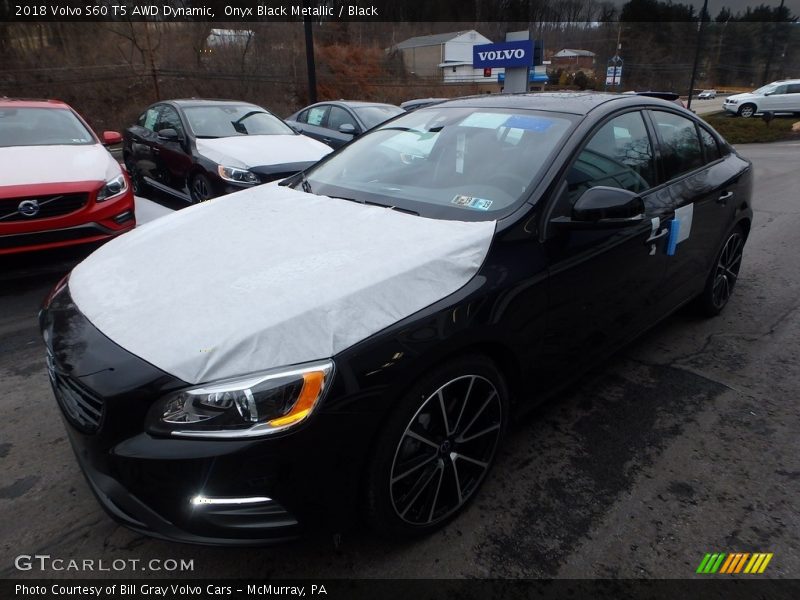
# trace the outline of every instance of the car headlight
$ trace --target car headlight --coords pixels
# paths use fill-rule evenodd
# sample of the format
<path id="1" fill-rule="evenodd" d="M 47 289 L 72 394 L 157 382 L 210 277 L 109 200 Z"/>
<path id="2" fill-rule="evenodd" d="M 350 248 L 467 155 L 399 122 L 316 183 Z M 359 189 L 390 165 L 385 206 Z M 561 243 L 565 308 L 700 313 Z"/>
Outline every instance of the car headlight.
<path id="1" fill-rule="evenodd" d="M 224 180 L 236 183 L 252 185 L 259 183 L 259 179 L 257 175 L 248 170 L 239 168 L 220 165 L 218 168 L 218 175 Z"/>
<path id="2" fill-rule="evenodd" d="M 333 361 L 325 361 L 294 368 L 273 370 L 233 379 L 228 379 L 178 391 L 163 397 L 152 406 L 147 417 L 147 428 L 151 433 L 184 437 L 246 438 L 271 434 L 290 428 L 304 421 L 311 415 L 323 396 L 333 372 Z"/>
<path id="3" fill-rule="evenodd" d="M 125 177 L 121 172 L 121 174 L 105 182 L 105 184 L 98 193 L 96 200 L 97 202 L 101 202 L 122 194 L 129 188 Z"/>
<path id="4" fill-rule="evenodd" d="M 738 100 L 732 99 L 728 99 L 727 98 L 726 103 L 733 104 L 737 104 L 738 102 Z"/>

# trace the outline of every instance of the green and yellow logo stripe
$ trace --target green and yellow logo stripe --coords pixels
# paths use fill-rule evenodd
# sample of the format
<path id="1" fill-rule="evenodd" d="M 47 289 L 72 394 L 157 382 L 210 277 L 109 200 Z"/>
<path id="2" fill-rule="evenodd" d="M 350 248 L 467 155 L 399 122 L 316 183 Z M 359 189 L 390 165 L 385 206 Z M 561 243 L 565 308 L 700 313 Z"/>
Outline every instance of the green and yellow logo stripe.
<path id="1" fill-rule="evenodd" d="M 741 573 L 748 574 L 762 574 L 773 557 L 773 553 L 706 553 L 696 571 L 699 574 L 737 574 Z"/>

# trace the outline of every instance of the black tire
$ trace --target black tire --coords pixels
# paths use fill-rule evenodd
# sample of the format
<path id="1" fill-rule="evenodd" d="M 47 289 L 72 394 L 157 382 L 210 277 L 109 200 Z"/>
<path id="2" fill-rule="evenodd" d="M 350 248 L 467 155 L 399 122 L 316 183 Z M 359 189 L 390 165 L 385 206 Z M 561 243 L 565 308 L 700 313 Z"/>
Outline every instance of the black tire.
<path id="1" fill-rule="evenodd" d="M 739 109 L 738 114 L 743 118 L 750 118 L 755 115 L 756 111 L 756 106 L 752 104 L 748 103 L 743 105 Z"/>
<path id="2" fill-rule="evenodd" d="M 470 355 L 446 362 L 421 378 L 401 399 L 379 434 L 367 472 L 365 494 L 367 523 L 379 534 L 394 539 L 406 539 L 428 534 L 440 528 L 462 511 L 475 496 L 490 469 L 507 426 L 509 409 L 508 389 L 502 376 L 491 360 L 481 355 Z"/>
<path id="3" fill-rule="evenodd" d="M 703 316 L 710 317 L 718 315 L 727 304 L 733 292 L 738 276 L 743 254 L 743 250 L 747 235 L 743 226 L 737 225 L 726 237 L 721 249 L 717 255 L 703 291 L 697 299 L 696 304 Z"/>
<path id="4" fill-rule="evenodd" d="M 126 166 L 131 182 L 132 190 L 135 196 L 145 196 L 149 191 L 149 187 L 146 183 L 139 169 L 135 167 L 135 165 L 126 162 Z"/>
<path id="5" fill-rule="evenodd" d="M 203 174 L 195 174 L 190 179 L 189 186 L 190 196 L 193 204 L 206 201 L 212 199 L 214 196 L 213 188 L 211 183 L 207 176 Z"/>

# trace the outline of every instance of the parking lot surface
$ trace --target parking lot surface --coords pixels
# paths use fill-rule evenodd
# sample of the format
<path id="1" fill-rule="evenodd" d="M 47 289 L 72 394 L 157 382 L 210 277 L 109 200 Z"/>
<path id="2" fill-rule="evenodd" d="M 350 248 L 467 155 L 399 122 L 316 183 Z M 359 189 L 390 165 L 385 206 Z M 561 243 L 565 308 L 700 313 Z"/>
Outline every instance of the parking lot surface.
<path id="1" fill-rule="evenodd" d="M 683 310 L 513 428 L 491 476 L 466 513 L 430 538 L 402 544 L 387 543 L 362 530 L 344 532 L 336 545 L 332 537 L 320 536 L 275 548 L 229 549 L 174 544 L 143 537 L 118 526 L 104 514 L 89 491 L 70 449 L 48 381 L 35 313 L 48 290 L 87 250 L 3 260 L 0 269 L 0 505 L 0 574 L 4 577 L 151 576 L 190 575 L 137 569 L 111 573 L 17 571 L 13 558 L 20 554 L 46 554 L 67 559 L 194 559 L 194 577 L 630 577 L 679 578 L 692 576 L 706 552 L 774 552 L 766 576 L 797 577 L 800 572 L 800 512 L 796 509 L 800 490 L 800 248 L 800 143 L 741 146 L 740 151 L 755 163 L 754 220 L 736 292 L 722 316 L 704 321 Z M 152 217 L 160 208 L 146 205 Z"/>

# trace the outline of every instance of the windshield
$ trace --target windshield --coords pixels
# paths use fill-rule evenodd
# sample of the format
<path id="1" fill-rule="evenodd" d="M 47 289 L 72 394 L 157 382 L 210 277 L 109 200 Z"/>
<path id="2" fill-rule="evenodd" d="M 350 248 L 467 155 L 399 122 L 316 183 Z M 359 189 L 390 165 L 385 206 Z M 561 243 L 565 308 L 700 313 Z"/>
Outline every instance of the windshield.
<path id="1" fill-rule="evenodd" d="M 71 110 L 64 108 L 38 108 L 20 107 L 18 108 L 0 108 L 0 147 L 44 145 L 83 145 L 96 143 L 94 136 L 90 132 Z"/>
<path id="2" fill-rule="evenodd" d="M 395 207 L 430 217 L 460 220 L 491 220 L 499 218 L 524 201 L 553 154 L 560 147 L 575 118 L 567 115 L 524 110 L 466 108 L 434 106 L 417 110 L 381 126 L 351 143 L 327 160 L 309 170 L 303 183 L 305 189 L 318 194 Z"/>
<path id="3" fill-rule="evenodd" d="M 777 88 L 776 84 L 772 83 L 764 86 L 753 91 L 752 94 L 764 95 L 768 92 L 772 91 Z"/>
<path id="4" fill-rule="evenodd" d="M 294 131 L 280 119 L 260 108 L 252 105 L 218 105 L 216 106 L 202 106 L 188 107 L 184 109 L 187 119 L 192 130 L 197 137 L 206 138 L 214 138 L 247 135 L 294 135 Z"/>
<path id="5" fill-rule="evenodd" d="M 392 106 L 362 106 L 353 109 L 364 124 L 366 129 L 370 129 L 375 126 L 405 111 L 401 108 Z"/>

